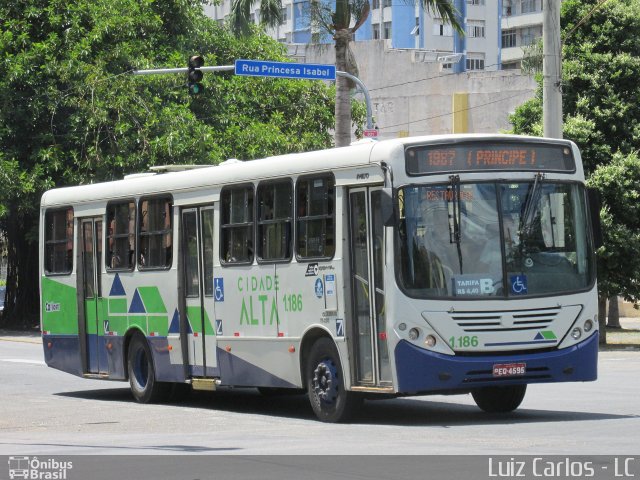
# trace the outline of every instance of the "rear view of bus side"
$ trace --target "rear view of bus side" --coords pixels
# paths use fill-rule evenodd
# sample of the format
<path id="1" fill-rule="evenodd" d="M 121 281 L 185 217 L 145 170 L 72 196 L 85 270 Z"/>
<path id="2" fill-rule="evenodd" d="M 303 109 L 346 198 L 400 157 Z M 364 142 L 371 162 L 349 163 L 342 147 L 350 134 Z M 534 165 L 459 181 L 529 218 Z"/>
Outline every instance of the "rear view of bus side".
<path id="1" fill-rule="evenodd" d="M 40 240 L 41 318 L 45 359 L 49 366 L 84 377 L 129 381 L 134 398 L 142 403 L 163 401 L 179 389 L 213 390 L 226 386 L 259 388 L 265 395 L 304 390 L 318 419 L 330 422 L 347 420 L 365 396 L 471 393 L 479 407 L 488 412 L 507 412 L 519 407 L 529 383 L 596 380 L 598 329 L 592 216 L 578 148 L 569 141 L 498 135 L 460 135 L 409 138 L 357 144 L 349 147 L 241 162 L 232 160 L 215 167 L 167 167 L 154 173 L 132 175 L 120 181 L 50 190 L 42 196 Z"/>

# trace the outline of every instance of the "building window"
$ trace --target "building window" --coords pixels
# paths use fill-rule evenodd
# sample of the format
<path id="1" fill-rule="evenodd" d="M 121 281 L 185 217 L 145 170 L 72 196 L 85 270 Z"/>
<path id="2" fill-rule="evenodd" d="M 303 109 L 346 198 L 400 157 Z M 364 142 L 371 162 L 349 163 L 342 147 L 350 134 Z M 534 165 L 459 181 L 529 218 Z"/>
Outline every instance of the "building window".
<path id="1" fill-rule="evenodd" d="M 472 38 L 485 38 L 485 22 L 480 20 L 469 20 L 466 29 L 467 37 Z"/>
<path id="2" fill-rule="evenodd" d="M 502 12 L 503 16 L 510 16 L 513 14 L 512 9 L 512 0 L 504 0 L 503 5 L 503 10 Z"/>
<path id="3" fill-rule="evenodd" d="M 282 25 L 286 23 L 287 21 L 287 7 L 282 7 L 281 10 L 281 20 L 280 24 Z"/>
<path id="4" fill-rule="evenodd" d="M 469 54 L 466 60 L 466 70 L 484 70 L 485 62 L 484 55 L 480 54 Z"/>
<path id="5" fill-rule="evenodd" d="M 372 3 L 372 9 L 379 9 L 380 7 L 380 0 L 373 0 Z"/>
<path id="6" fill-rule="evenodd" d="M 420 32 L 419 23 L 419 18 L 415 18 L 415 25 L 411 31 L 409 35 L 418 36 Z"/>
<path id="7" fill-rule="evenodd" d="M 138 262 L 140 269 L 169 268 L 172 262 L 172 200 L 168 197 L 141 199 L 139 209 L 139 232 L 138 236 L 139 254 Z"/>
<path id="8" fill-rule="evenodd" d="M 392 0 L 383 0 L 382 2 L 382 6 L 385 7 L 391 7 L 392 5 Z"/>
<path id="9" fill-rule="evenodd" d="M 292 184 L 288 179 L 283 181 L 264 182 L 259 185 L 257 191 L 257 234 L 258 260 L 267 261 L 289 260 L 292 256 L 293 197 Z"/>
<path id="10" fill-rule="evenodd" d="M 73 232 L 74 216 L 72 208 L 63 209 L 50 210 L 45 213 L 45 252 L 44 267 L 46 275 L 59 274 L 68 274 L 72 272 L 73 264 Z"/>
<path id="11" fill-rule="evenodd" d="M 467 0 L 467 4 L 469 5 L 480 6 L 484 6 L 485 4 L 485 0 Z"/>
<path id="12" fill-rule="evenodd" d="M 135 263 L 135 233 L 136 211 L 135 202 L 131 200 L 126 202 L 109 203 L 107 206 L 107 233 L 106 240 L 107 244 L 106 253 L 106 265 L 107 271 L 114 270 L 133 270 Z"/>
<path id="13" fill-rule="evenodd" d="M 376 40 L 380 39 L 380 25 L 378 24 L 373 24 L 373 39 Z"/>
<path id="14" fill-rule="evenodd" d="M 538 26 L 539 27 L 532 27 L 524 28 L 520 30 L 520 46 L 527 46 L 532 44 L 536 42 L 538 38 L 542 37 L 542 28 Z"/>
<path id="15" fill-rule="evenodd" d="M 383 38 L 386 39 L 390 39 L 391 37 L 391 22 L 384 22 L 383 26 L 384 34 Z"/>
<path id="16" fill-rule="evenodd" d="M 309 177 L 298 180 L 296 187 L 296 250 L 298 257 L 302 259 L 315 258 L 332 258 L 335 252 L 335 179 L 331 176 L 322 176 L 318 177 Z"/>
<path id="17" fill-rule="evenodd" d="M 535 0 L 522 0 L 521 3 L 521 14 L 531 13 L 535 12 L 540 11 L 540 10 L 536 8 L 536 5 L 537 1 Z"/>
<path id="18" fill-rule="evenodd" d="M 506 30 L 502 30 L 502 48 L 507 48 L 516 47 L 516 30 L 514 29 L 510 29 Z"/>
<path id="19" fill-rule="evenodd" d="M 253 220 L 254 208 L 254 194 L 253 185 L 227 188 L 222 190 L 221 199 L 221 262 L 225 264 L 252 263 L 254 254 L 254 224 Z"/>
<path id="20" fill-rule="evenodd" d="M 444 24 L 443 19 L 434 19 L 433 31 L 433 35 L 438 36 L 451 37 L 453 34 L 453 30 L 452 26 L 448 24 Z"/>

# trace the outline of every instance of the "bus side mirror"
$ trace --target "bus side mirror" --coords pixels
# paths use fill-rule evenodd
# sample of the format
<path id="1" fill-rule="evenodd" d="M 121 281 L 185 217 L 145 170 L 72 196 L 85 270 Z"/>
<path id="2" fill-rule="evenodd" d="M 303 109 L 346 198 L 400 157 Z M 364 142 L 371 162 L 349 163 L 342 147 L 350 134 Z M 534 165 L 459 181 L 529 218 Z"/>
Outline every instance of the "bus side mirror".
<path id="1" fill-rule="evenodd" d="M 594 246 L 596 250 L 603 245 L 603 238 L 600 217 L 601 204 L 599 191 L 588 187 L 587 192 L 592 230 L 594 242 Z"/>
<path id="2" fill-rule="evenodd" d="M 381 191 L 380 207 L 381 209 L 380 215 L 384 226 L 387 227 L 395 225 L 395 213 L 393 199 L 393 189 L 389 187 L 384 187 Z"/>

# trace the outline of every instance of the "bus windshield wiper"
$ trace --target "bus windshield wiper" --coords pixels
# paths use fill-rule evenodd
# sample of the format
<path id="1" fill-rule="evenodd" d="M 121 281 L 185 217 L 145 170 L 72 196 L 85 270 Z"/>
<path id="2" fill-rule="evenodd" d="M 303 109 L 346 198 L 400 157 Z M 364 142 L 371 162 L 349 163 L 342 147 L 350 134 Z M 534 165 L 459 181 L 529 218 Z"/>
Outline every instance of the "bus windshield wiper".
<path id="1" fill-rule="evenodd" d="M 524 210 L 519 223 L 519 236 L 522 244 L 525 238 L 529 233 L 532 227 L 532 226 L 538 206 L 539 199 L 541 194 L 541 190 L 540 186 L 544 178 L 544 173 L 538 172 L 535 176 L 533 185 L 530 191 L 523 209 Z"/>
<path id="2" fill-rule="evenodd" d="M 459 175 L 450 175 L 450 188 L 451 196 L 447 195 L 447 200 L 452 201 L 453 211 L 453 222 L 449 224 L 450 230 L 450 243 L 454 243 L 456 244 L 459 263 L 460 273 L 463 274 L 463 262 L 461 250 L 461 219 L 460 196 L 460 179 Z"/>

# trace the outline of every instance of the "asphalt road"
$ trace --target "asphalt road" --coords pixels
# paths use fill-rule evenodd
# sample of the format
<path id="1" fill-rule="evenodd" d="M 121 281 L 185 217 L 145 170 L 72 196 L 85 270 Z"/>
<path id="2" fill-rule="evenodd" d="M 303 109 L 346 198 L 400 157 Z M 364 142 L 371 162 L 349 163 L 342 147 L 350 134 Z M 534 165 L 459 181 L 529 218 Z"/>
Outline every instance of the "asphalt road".
<path id="1" fill-rule="evenodd" d="M 171 455 L 175 454 L 276 455 L 337 455 L 342 454 L 389 455 L 631 455 L 640 456 L 640 351 L 607 351 L 600 354 L 599 381 L 579 384 L 531 385 L 520 409 L 508 415 L 488 415 L 478 409 L 469 395 L 420 397 L 366 402 L 358 418 L 352 424 L 332 425 L 317 422 L 305 396 L 265 398 L 252 389 L 196 394 L 185 402 L 160 405 L 139 405 L 132 400 L 126 383 L 86 380 L 48 368 L 43 362 L 42 347 L 37 338 L 0 338 L 0 455 Z"/>

